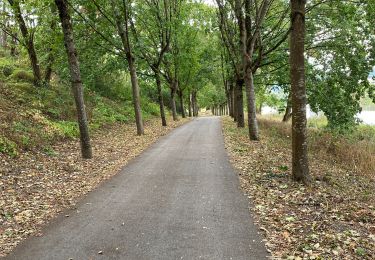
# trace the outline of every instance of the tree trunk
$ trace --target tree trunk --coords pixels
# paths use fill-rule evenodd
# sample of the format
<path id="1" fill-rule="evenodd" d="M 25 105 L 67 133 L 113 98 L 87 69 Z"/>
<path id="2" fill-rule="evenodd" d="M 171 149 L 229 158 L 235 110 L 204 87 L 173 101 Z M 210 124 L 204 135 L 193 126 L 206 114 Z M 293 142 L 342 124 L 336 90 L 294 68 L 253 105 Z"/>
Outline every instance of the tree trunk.
<path id="1" fill-rule="evenodd" d="M 193 116 L 196 117 L 198 116 L 198 109 L 196 96 L 196 92 L 195 90 L 192 94 L 192 98 L 193 110 Z"/>
<path id="2" fill-rule="evenodd" d="M 263 103 L 261 102 L 259 102 L 259 105 L 256 109 L 256 113 L 259 115 L 261 115 L 262 111 Z"/>
<path id="3" fill-rule="evenodd" d="M 136 68 L 135 64 L 134 59 L 132 55 L 128 55 L 128 62 L 129 66 L 132 85 L 133 104 L 135 113 L 136 124 L 137 128 L 137 135 L 143 135 L 144 133 L 144 129 L 142 115 L 140 103 L 140 98 L 138 80 L 136 72 Z"/>
<path id="4" fill-rule="evenodd" d="M 189 93 L 188 108 L 189 112 L 188 110 L 189 116 L 190 117 L 192 117 L 192 106 L 191 97 L 191 93 Z"/>
<path id="5" fill-rule="evenodd" d="M 176 80 L 172 80 L 172 82 L 170 84 L 171 98 L 171 102 L 172 116 L 174 121 L 177 121 L 178 119 L 176 107 L 175 97 L 176 91 Z"/>
<path id="6" fill-rule="evenodd" d="M 125 7 L 124 14 L 125 12 L 124 22 L 123 26 L 123 20 L 118 11 L 116 3 L 112 0 L 112 5 L 114 9 L 115 16 L 117 29 L 123 45 L 126 57 L 128 64 L 130 74 L 132 87 L 132 94 L 135 117 L 137 130 L 137 134 L 140 135 L 144 134 L 144 129 L 141 109 L 140 102 L 140 98 L 138 80 L 136 72 L 136 68 L 135 59 L 133 55 L 129 40 L 128 23 L 130 18 L 128 12 L 127 7 Z"/>
<path id="7" fill-rule="evenodd" d="M 290 91 L 288 95 L 288 96 L 285 112 L 283 117 L 282 122 L 288 122 L 292 116 L 292 99 L 291 101 L 292 97 L 292 92 Z"/>
<path id="8" fill-rule="evenodd" d="M 248 68 L 245 74 L 246 98 L 247 96 L 248 121 L 249 136 L 250 140 L 259 140 L 258 123 L 257 124 L 256 111 L 255 93 L 254 89 L 253 74 L 251 68 Z"/>
<path id="9" fill-rule="evenodd" d="M 236 107 L 237 117 L 236 115 L 237 123 L 237 127 L 242 128 L 240 127 L 245 127 L 244 116 L 243 97 L 243 83 L 244 83 L 243 79 L 238 79 L 236 82 L 236 89 L 237 87 L 236 94 Z"/>
<path id="10" fill-rule="evenodd" d="M 233 107 L 233 84 L 231 80 L 229 83 L 230 84 L 229 89 L 228 107 L 229 109 L 229 114 L 232 118 L 234 116 Z"/>
<path id="11" fill-rule="evenodd" d="M 53 70 L 52 68 L 54 61 L 53 49 L 51 48 L 50 47 L 47 59 L 47 66 L 46 68 L 44 80 L 46 84 L 49 84 L 51 80 Z"/>
<path id="12" fill-rule="evenodd" d="M 56 5 L 58 8 L 64 36 L 64 41 L 67 54 L 72 84 L 72 90 L 75 100 L 76 105 L 78 122 L 80 133 L 80 140 L 82 157 L 86 159 L 92 158 L 92 152 L 89 133 L 87 116 L 86 114 L 84 102 L 83 89 L 80 72 L 79 63 L 75 47 L 73 35 L 73 30 L 70 16 L 68 12 L 67 4 L 66 0 L 55 0 Z"/>
<path id="13" fill-rule="evenodd" d="M 185 108 L 184 107 L 183 97 L 183 93 L 180 89 L 178 92 L 180 104 L 182 118 L 186 118 Z"/>
<path id="14" fill-rule="evenodd" d="M 233 84 L 232 93 L 232 104 L 233 114 L 233 118 L 234 122 L 237 122 L 237 93 L 238 89 L 237 86 L 237 82 L 234 86 Z"/>
<path id="15" fill-rule="evenodd" d="M 53 68 L 53 64 L 55 60 L 55 59 L 52 46 L 48 50 L 47 65 L 45 72 L 44 80 L 46 84 L 49 84 L 51 79 Z M 56 29 L 56 20 L 52 18 L 52 20 L 50 26 L 51 32 L 54 32 Z M 51 7 L 50 6 L 52 16 L 54 17 L 56 13 L 56 10 L 55 5 L 52 4 Z"/>
<path id="16" fill-rule="evenodd" d="M 306 0 L 291 0 L 291 22 L 290 51 L 291 80 L 292 102 L 292 171 L 293 177 L 296 181 L 300 181 L 306 184 L 310 183 L 310 178 L 308 162 L 307 143 L 307 132 L 306 125 L 307 121 L 306 116 L 306 98 L 305 75 L 304 49 L 305 31 L 305 8 Z"/>
<path id="17" fill-rule="evenodd" d="M 10 53 L 12 57 L 15 57 L 17 54 L 17 48 L 16 50 L 17 43 L 17 39 L 14 37 L 12 37 L 10 47 Z M 15 36 L 17 36 L 17 33 L 15 33 Z"/>
<path id="18" fill-rule="evenodd" d="M 31 65 L 33 73 L 34 79 L 34 85 L 37 86 L 41 86 L 42 82 L 41 81 L 41 74 L 37 56 L 35 49 L 34 42 L 34 35 L 29 33 L 25 22 L 23 18 L 19 3 L 19 0 L 8 0 L 8 1 L 11 6 L 15 16 L 15 18 L 17 22 L 21 32 L 24 43 L 25 48 L 26 47 Z"/>
<path id="19" fill-rule="evenodd" d="M 158 94 L 158 99 L 159 103 L 160 113 L 162 124 L 162 126 L 167 126 L 166 116 L 165 115 L 164 102 L 162 93 L 162 89 L 160 75 L 159 70 L 155 70 L 155 75 L 156 83 Z"/>
<path id="20" fill-rule="evenodd" d="M 2 31 L 1 42 L 2 47 L 5 49 L 8 47 L 7 44 L 7 36 L 8 36 L 6 32 L 4 31 Z M 2 7 L 3 14 L 6 14 L 6 5 L 4 1 Z M 8 26 L 8 21 L 6 20 L 8 20 L 6 16 L 4 15 L 5 16 L 4 19 L 4 25 L 7 26 Z"/>
<path id="21" fill-rule="evenodd" d="M 248 34 L 252 33 L 247 31 L 246 25 L 242 10 L 242 5 L 240 0 L 236 0 L 235 4 L 236 14 L 238 22 L 240 40 L 239 45 L 241 51 L 242 59 L 242 65 L 245 88 L 246 92 L 246 96 L 248 115 L 248 122 L 249 136 L 250 140 L 259 140 L 258 132 L 258 128 L 256 116 L 255 89 L 254 91 L 253 73 L 251 66 L 253 54 L 251 48 L 248 50 Z M 245 8 L 247 12 L 249 6 L 249 2 L 245 1 Z M 239 127 L 244 127 L 244 124 L 237 123 Z"/>

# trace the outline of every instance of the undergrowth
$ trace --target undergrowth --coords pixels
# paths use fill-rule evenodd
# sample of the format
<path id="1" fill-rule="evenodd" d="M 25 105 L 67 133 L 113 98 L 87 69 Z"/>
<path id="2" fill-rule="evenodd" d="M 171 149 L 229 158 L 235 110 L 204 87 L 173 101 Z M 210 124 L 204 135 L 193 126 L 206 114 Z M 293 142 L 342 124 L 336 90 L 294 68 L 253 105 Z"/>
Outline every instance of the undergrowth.
<path id="1" fill-rule="evenodd" d="M 48 87 L 37 88 L 32 85 L 33 79 L 32 73 L 28 68 L 9 57 L 0 57 L 0 153 L 15 157 L 22 150 L 45 149 L 49 147 L 53 142 L 64 139 L 71 139 L 77 137 L 79 133 L 76 121 L 76 111 L 74 101 L 69 84 L 62 82 L 55 78 Z M 111 99 L 100 93 L 85 87 L 85 103 L 90 126 L 90 129 L 94 131 L 104 126 L 116 123 L 129 123 L 134 121 L 133 107 L 131 98 L 121 97 L 121 99 Z M 158 115 L 158 105 L 149 101 L 147 98 L 143 98 L 142 103 L 143 115 L 146 120 Z"/>
<path id="2" fill-rule="evenodd" d="M 308 134 L 309 149 L 324 158 L 329 157 L 331 160 L 343 163 L 353 171 L 360 174 L 375 177 L 375 127 L 366 125 L 360 125 L 351 131 L 345 133 L 335 132 L 323 127 L 309 127 Z M 291 127 L 290 123 L 282 123 L 273 119 L 260 118 L 259 123 L 263 131 L 272 131 L 273 135 L 280 141 L 290 142 L 291 138 Z"/>

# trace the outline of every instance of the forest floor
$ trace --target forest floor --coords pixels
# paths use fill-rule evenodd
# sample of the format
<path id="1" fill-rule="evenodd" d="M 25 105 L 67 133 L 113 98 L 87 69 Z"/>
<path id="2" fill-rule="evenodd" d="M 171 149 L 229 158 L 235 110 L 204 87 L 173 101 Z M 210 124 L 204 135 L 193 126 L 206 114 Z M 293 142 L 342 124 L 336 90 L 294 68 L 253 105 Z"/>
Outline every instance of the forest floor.
<path id="1" fill-rule="evenodd" d="M 135 135 L 136 131 L 134 124 L 117 124 L 97 130 L 92 137 L 94 159 L 88 160 L 81 160 L 78 139 L 57 142 L 47 151 L 20 152 L 16 158 L 0 153 L 0 256 L 7 254 L 22 240 L 31 235 L 38 234 L 42 226 L 64 209 L 74 207 L 75 203 L 85 194 L 97 187 L 100 183 L 114 175 L 131 159 L 138 155 L 146 148 L 160 137 L 166 134 L 174 128 L 184 124 L 188 119 L 175 122 L 169 120 L 169 127 L 161 127 L 159 117 L 145 122 L 145 135 L 141 136 Z"/>
<path id="2" fill-rule="evenodd" d="M 237 168 L 239 174 L 241 186 L 249 198 L 257 223 L 264 232 L 266 239 L 266 246 L 275 258 L 290 259 L 375 259 L 375 180 L 374 175 L 363 174 L 354 168 L 350 167 L 350 163 L 339 162 L 331 149 L 331 154 L 317 150 L 311 150 L 309 157 L 311 173 L 313 177 L 313 184 L 309 187 L 293 182 L 290 175 L 291 163 L 291 138 L 282 123 L 263 119 L 259 120 L 261 132 L 261 142 L 249 142 L 247 128 L 238 129 L 229 117 L 223 117 L 223 129 L 227 149 L 231 157 L 232 164 Z"/>

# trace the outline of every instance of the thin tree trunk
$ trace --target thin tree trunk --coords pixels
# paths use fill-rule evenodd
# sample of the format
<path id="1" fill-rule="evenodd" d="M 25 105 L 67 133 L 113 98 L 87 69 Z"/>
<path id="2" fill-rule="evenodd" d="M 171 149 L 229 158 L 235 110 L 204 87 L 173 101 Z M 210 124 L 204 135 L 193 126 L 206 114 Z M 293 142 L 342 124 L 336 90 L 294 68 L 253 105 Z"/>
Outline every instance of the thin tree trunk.
<path id="1" fill-rule="evenodd" d="M 196 96 L 196 92 L 194 91 L 192 94 L 193 111 L 193 116 L 196 117 L 198 116 L 198 109 Z"/>
<path id="2" fill-rule="evenodd" d="M 50 47 L 47 59 L 47 66 L 46 68 L 44 80 L 46 84 L 49 84 L 51 80 L 53 70 L 52 68 L 55 58 L 54 60 L 53 49 L 51 48 Z"/>
<path id="3" fill-rule="evenodd" d="M 80 140 L 82 157 L 86 159 L 92 158 L 92 152 L 89 133 L 87 115 L 86 115 L 83 92 L 83 87 L 82 85 L 80 72 L 79 63 L 75 47 L 73 35 L 73 30 L 70 16 L 68 11 L 67 4 L 66 0 L 54 0 L 58 8 L 64 36 L 64 41 L 69 63 L 70 73 L 72 84 L 72 90 L 75 100 L 76 105 L 78 122 L 80 133 Z"/>
<path id="4" fill-rule="evenodd" d="M 291 80 L 292 102 L 292 171 L 293 177 L 296 181 L 300 181 L 306 184 L 310 183 L 310 178 L 308 162 L 307 143 L 307 131 L 306 126 L 307 122 L 306 115 L 306 98 L 305 75 L 304 47 L 305 33 L 305 8 L 306 0 L 291 0 L 291 23 L 290 50 Z"/>
<path id="5" fill-rule="evenodd" d="M 189 93 L 188 109 L 189 111 L 188 110 L 189 116 L 190 117 L 192 117 L 192 106 L 191 97 L 191 93 Z"/>
<path id="6" fill-rule="evenodd" d="M 261 102 L 257 108 L 256 106 L 256 112 L 258 115 L 261 114 L 262 108 L 262 104 Z"/>
<path id="7" fill-rule="evenodd" d="M 254 89 L 253 74 L 251 70 L 251 68 L 250 67 L 245 75 L 246 96 L 247 98 L 248 119 L 248 123 L 249 135 L 250 140 L 259 140 L 258 123 L 257 124 L 256 111 L 255 93 Z"/>
<path id="8" fill-rule="evenodd" d="M 55 60 L 55 59 L 52 46 L 48 50 L 47 65 L 45 72 L 44 80 L 46 84 L 49 84 L 50 82 L 53 70 L 53 64 Z M 56 29 L 56 20 L 52 18 L 52 20 L 50 26 L 51 32 L 54 32 Z M 51 13 L 53 16 L 54 17 L 56 13 L 56 10 L 55 5 L 51 4 L 50 10 L 51 8 Z"/>
<path id="9" fill-rule="evenodd" d="M 162 126 L 167 126 L 166 116 L 165 115 L 164 102 L 162 93 L 162 89 L 160 75 L 159 70 L 155 70 L 155 76 L 157 89 L 158 93 L 158 97 L 160 112 L 161 119 L 162 123 Z"/>
<path id="10" fill-rule="evenodd" d="M 229 89 L 229 97 L 228 102 L 229 114 L 232 118 L 234 116 L 233 107 L 233 84 L 231 80 L 229 83 L 230 84 Z"/>
<path id="11" fill-rule="evenodd" d="M 124 25 L 121 17 L 119 14 L 116 3 L 113 0 L 112 3 L 114 10 L 116 22 L 117 29 L 123 45 L 125 52 L 126 57 L 128 64 L 131 79 L 133 104 L 134 108 L 137 131 L 137 134 L 140 135 L 144 134 L 144 129 L 141 109 L 140 102 L 140 98 L 138 80 L 136 72 L 136 68 L 135 59 L 133 55 L 132 50 L 130 45 L 128 29 L 128 22 L 130 18 L 128 13 L 127 6 L 124 11 L 125 15 L 124 20 Z"/>
<path id="12" fill-rule="evenodd" d="M 233 84 L 232 95 L 232 102 L 233 114 L 233 118 L 234 122 L 237 122 L 237 94 L 238 90 L 237 85 L 236 83 L 234 86 Z"/>
<path id="13" fill-rule="evenodd" d="M 184 107 L 183 97 L 183 93 L 180 89 L 180 91 L 178 91 L 179 98 L 181 111 L 182 118 L 186 118 L 185 108 Z"/>
<path id="14" fill-rule="evenodd" d="M 1 43 L 2 46 L 5 50 L 8 46 L 7 45 L 7 36 L 8 36 L 6 32 L 4 31 L 2 32 Z M 2 8 L 3 14 L 6 14 L 6 5 L 4 1 L 3 4 Z M 5 26 L 8 26 L 8 21 L 6 20 L 8 20 L 6 16 L 4 15 L 5 19 L 4 17 L 4 22 Z"/>
<path id="15" fill-rule="evenodd" d="M 10 53 L 12 57 L 15 57 L 17 54 L 17 48 L 16 50 L 17 43 L 17 39 L 14 37 L 12 37 L 11 40 L 10 49 Z M 15 36 L 17 36 L 17 33 L 15 33 Z"/>
<path id="16" fill-rule="evenodd" d="M 292 92 L 290 91 L 288 95 L 288 96 L 285 112 L 283 117 L 282 122 L 288 122 L 292 116 Z"/>
<path id="17" fill-rule="evenodd" d="M 22 13 L 20 8 L 20 4 L 19 0 L 8 0 L 8 1 L 12 8 L 17 22 L 21 32 L 25 47 L 26 47 L 31 65 L 33 73 L 34 79 L 34 85 L 37 86 L 41 86 L 42 81 L 41 78 L 41 73 L 36 52 L 35 49 L 34 42 L 34 38 L 33 34 L 30 34 L 28 30 L 25 22 L 23 18 Z"/>
<path id="18" fill-rule="evenodd" d="M 245 127 L 244 116 L 243 97 L 243 83 L 244 83 L 243 79 L 240 79 L 236 81 L 236 89 L 237 87 L 236 94 L 236 107 L 237 117 L 236 115 L 237 123 L 237 127 L 242 128 L 240 127 Z"/>
<path id="19" fill-rule="evenodd" d="M 171 85 L 171 102 L 172 116 L 174 121 L 177 121 L 178 119 L 176 107 L 175 97 L 176 91 L 176 80 L 172 80 Z"/>
<path id="20" fill-rule="evenodd" d="M 139 135 L 143 135 L 144 133 L 144 129 L 142 115 L 140 103 L 140 98 L 138 80 L 136 72 L 136 68 L 135 64 L 134 59 L 132 55 L 128 55 L 128 62 L 130 71 L 130 75 L 132 84 L 133 106 L 134 106 L 135 115 L 137 130 L 137 134 Z"/>

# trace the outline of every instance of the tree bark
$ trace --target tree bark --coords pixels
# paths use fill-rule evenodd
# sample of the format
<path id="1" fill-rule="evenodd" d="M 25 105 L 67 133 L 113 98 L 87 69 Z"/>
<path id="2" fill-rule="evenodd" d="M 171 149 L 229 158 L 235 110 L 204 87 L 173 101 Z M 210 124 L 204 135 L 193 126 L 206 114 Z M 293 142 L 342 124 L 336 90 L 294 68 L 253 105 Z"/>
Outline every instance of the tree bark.
<path id="1" fill-rule="evenodd" d="M 258 128 L 256 116 L 256 111 L 255 94 L 253 77 L 252 66 L 251 68 L 253 52 L 252 48 L 247 46 L 249 35 L 251 32 L 247 32 L 247 26 L 246 28 L 245 18 L 242 11 L 242 5 L 240 0 L 236 0 L 236 6 L 235 4 L 237 19 L 238 19 L 239 35 L 240 38 L 239 45 L 241 51 L 242 59 L 242 67 L 244 79 L 245 88 L 246 92 L 246 98 L 248 114 L 248 122 L 249 136 L 250 140 L 259 140 L 258 132 Z M 250 5 L 249 1 L 245 1 L 245 12 L 248 11 Z"/>
<path id="2" fill-rule="evenodd" d="M 229 95 L 228 104 L 229 112 L 229 116 L 233 117 L 234 116 L 233 107 L 233 84 L 231 80 L 229 83 L 230 84 L 229 87 Z"/>
<path id="3" fill-rule="evenodd" d="M 77 112 L 78 123 L 80 132 L 80 136 L 81 152 L 83 158 L 87 159 L 92 158 L 92 150 L 90 140 L 87 117 L 85 109 L 83 90 L 78 59 L 74 42 L 73 30 L 70 16 L 68 11 L 67 4 L 66 0 L 55 0 L 55 3 L 58 9 L 63 31 L 64 37 L 64 41 L 67 54 L 72 84 L 72 90 L 75 100 Z"/>
<path id="4" fill-rule="evenodd" d="M 246 98 L 247 97 L 248 118 L 248 122 L 249 136 L 250 140 L 259 140 L 259 136 L 258 125 L 256 115 L 256 109 L 255 94 L 254 87 L 253 74 L 251 70 L 251 68 L 248 68 L 245 74 Z"/>
<path id="5" fill-rule="evenodd" d="M 44 80 L 46 84 L 49 84 L 50 82 L 53 70 L 53 64 L 55 60 L 55 59 L 52 46 L 51 46 L 48 51 L 47 64 L 45 72 Z M 56 22 L 54 18 L 52 18 L 52 20 L 50 26 L 51 31 L 54 32 L 56 29 Z M 52 16 L 55 17 L 56 11 L 55 5 L 51 4 L 51 12 Z"/>
<path id="6" fill-rule="evenodd" d="M 308 162 L 307 143 L 307 131 L 306 126 L 307 122 L 306 115 L 306 98 L 305 75 L 304 47 L 305 33 L 305 8 L 306 0 L 291 0 L 291 25 L 290 48 L 290 63 L 291 69 L 290 74 L 291 80 L 292 102 L 292 171 L 293 177 L 296 181 L 300 181 L 306 184 L 310 183 L 310 178 Z"/>
<path id="7" fill-rule="evenodd" d="M 2 47 L 5 49 L 8 47 L 7 44 L 7 38 L 8 36 L 6 32 L 4 31 L 2 31 L 1 42 Z M 2 7 L 3 14 L 7 13 L 6 12 L 6 6 L 5 2 L 3 2 Z M 8 26 L 8 21 L 6 20 L 8 20 L 6 16 L 4 15 L 5 16 L 4 21 L 4 25 L 7 26 Z"/>
<path id="8" fill-rule="evenodd" d="M 192 106 L 191 97 L 191 93 L 189 93 L 188 108 L 189 111 L 187 112 L 189 113 L 188 116 L 191 117 L 192 117 Z"/>
<path id="9" fill-rule="evenodd" d="M 51 49 L 50 47 L 47 59 L 47 66 L 46 68 L 44 80 L 46 84 L 49 84 L 51 80 L 53 69 L 52 67 L 55 59 L 54 58 L 52 47 Z"/>
<path id="10" fill-rule="evenodd" d="M 282 122 L 288 122 L 292 116 L 292 92 L 290 91 L 288 95 L 288 96 L 285 112 L 283 117 Z"/>
<path id="11" fill-rule="evenodd" d="M 24 43 L 25 48 L 26 47 L 31 65 L 33 73 L 34 79 L 34 85 L 37 86 L 41 86 L 42 82 L 41 78 L 41 73 L 36 52 L 35 50 L 34 41 L 34 35 L 29 32 L 23 17 L 22 14 L 20 6 L 19 0 L 8 0 L 8 1 L 11 6 L 15 16 L 15 18 L 17 22 L 21 32 Z"/>
<path id="12" fill-rule="evenodd" d="M 114 10 L 116 22 L 117 29 L 123 45 L 125 51 L 125 55 L 127 60 L 131 79 L 132 89 L 132 94 L 135 117 L 137 129 L 137 134 L 140 135 L 144 134 L 144 129 L 141 109 L 140 102 L 140 98 L 138 80 L 136 71 L 136 67 L 135 60 L 130 43 L 129 38 L 129 32 L 128 23 L 130 18 L 128 12 L 127 7 L 125 7 L 124 14 L 125 12 L 124 22 L 124 26 L 122 19 L 119 14 L 116 3 L 113 0 L 112 3 Z"/>
<path id="13" fill-rule="evenodd" d="M 193 116 L 196 117 L 198 116 L 198 106 L 197 104 L 196 93 L 197 95 L 196 91 L 194 91 L 192 92 L 192 96 L 193 112 Z"/>
<path id="14" fill-rule="evenodd" d="M 233 114 L 233 118 L 234 122 L 237 122 L 237 93 L 238 92 L 237 83 L 233 86 L 232 93 L 232 102 Z"/>
<path id="15" fill-rule="evenodd" d="M 130 74 L 132 85 L 133 105 L 134 107 L 135 115 L 137 130 L 137 135 L 143 135 L 144 133 L 144 129 L 142 115 L 140 103 L 140 98 L 138 80 L 136 72 L 136 67 L 135 62 L 133 57 L 129 52 L 127 56 L 129 66 Z"/>
<path id="16" fill-rule="evenodd" d="M 244 82 L 243 79 L 238 79 L 236 82 L 236 108 L 237 116 L 236 114 L 237 123 L 237 127 L 241 128 L 244 127 L 245 127 L 244 116 L 243 97 L 243 86 Z"/>
<path id="17" fill-rule="evenodd" d="M 158 97 L 160 113 L 162 124 L 162 126 L 167 126 L 166 116 L 165 115 L 164 102 L 162 93 L 162 89 L 160 75 L 159 70 L 155 70 L 154 72 L 155 74 L 156 84 L 158 93 Z"/>
<path id="18" fill-rule="evenodd" d="M 14 37 L 12 37 L 11 40 L 10 49 L 10 53 L 12 57 L 15 57 L 17 54 L 18 53 L 16 48 L 17 44 L 17 39 Z M 15 36 L 17 36 L 17 33 L 15 33 Z"/>
<path id="19" fill-rule="evenodd" d="M 258 108 L 257 106 L 256 113 L 260 115 L 261 115 L 262 111 L 263 104 L 264 103 L 260 102 Z"/>
<path id="20" fill-rule="evenodd" d="M 175 99 L 176 93 L 176 80 L 172 80 L 171 84 L 170 82 L 171 99 L 171 107 L 173 120 L 176 121 L 178 120 L 177 112 L 176 107 L 176 103 Z"/>
<path id="21" fill-rule="evenodd" d="M 182 118 L 186 118 L 185 108 L 184 107 L 183 97 L 183 93 L 180 89 L 178 92 L 180 104 Z"/>

